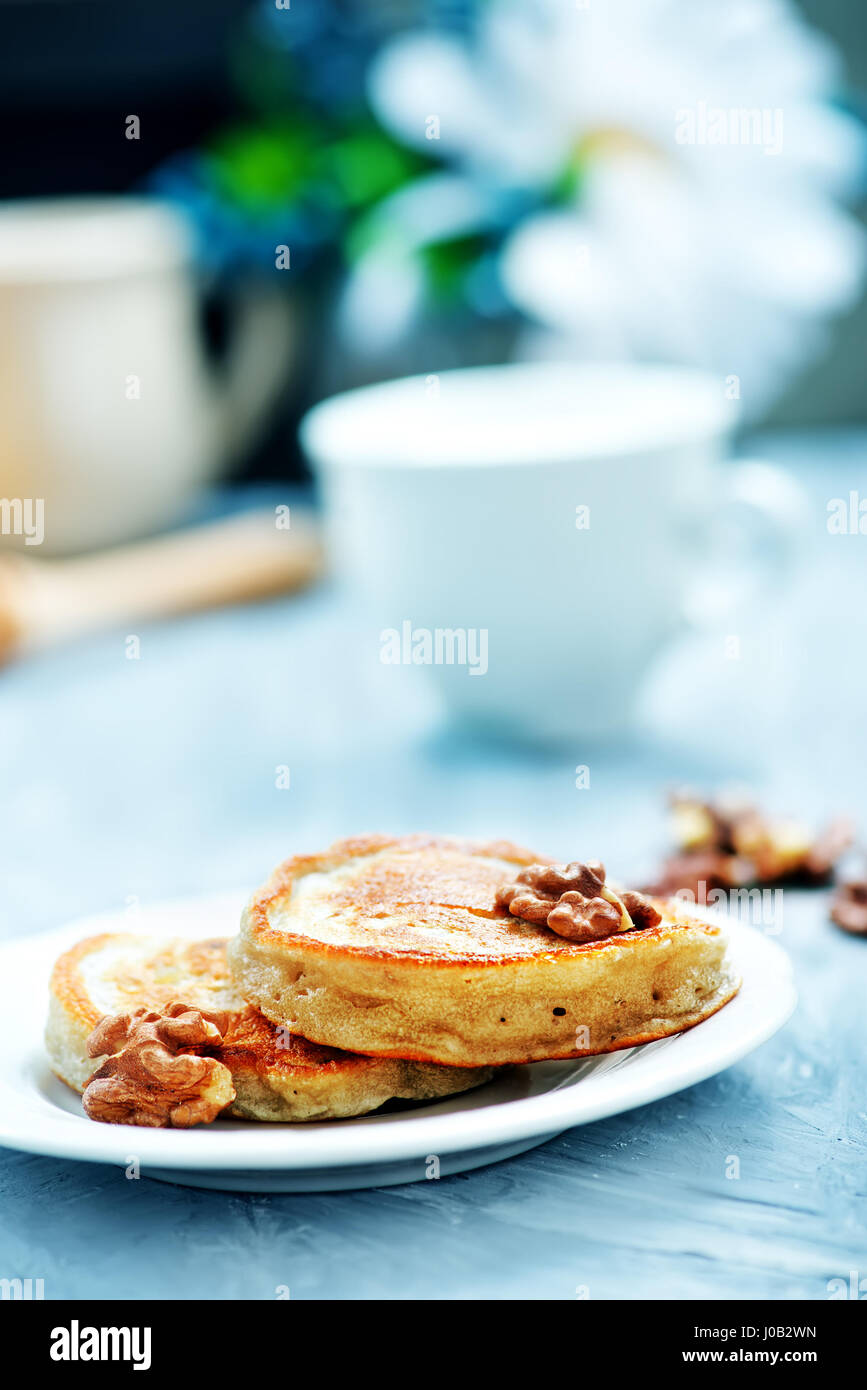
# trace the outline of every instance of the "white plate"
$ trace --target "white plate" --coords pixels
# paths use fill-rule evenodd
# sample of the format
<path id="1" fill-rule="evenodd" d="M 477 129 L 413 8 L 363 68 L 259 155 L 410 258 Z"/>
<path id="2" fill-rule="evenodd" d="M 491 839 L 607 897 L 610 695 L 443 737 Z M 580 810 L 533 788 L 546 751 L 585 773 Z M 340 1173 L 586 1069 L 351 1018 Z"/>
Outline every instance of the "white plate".
<path id="1" fill-rule="evenodd" d="M 777 944 L 741 922 L 727 921 L 731 954 L 744 983 L 736 999 L 695 1029 L 655 1043 L 581 1061 L 542 1063 L 510 1069 L 485 1087 L 451 1099 L 351 1120 L 295 1125 L 273 1125 L 226 1121 L 186 1131 L 103 1125 L 85 1118 L 79 1099 L 51 1074 L 42 1046 L 48 975 L 57 954 L 88 934 L 118 930 L 199 937 L 235 934 L 243 895 L 172 902 L 141 910 L 132 920 L 128 911 L 83 919 L 50 933 L 0 945 L 0 1144 L 44 1155 L 127 1166 L 136 1158 L 144 1175 L 195 1186 L 252 1191 L 315 1191 L 388 1185 L 466 1170 L 512 1156 L 574 1126 L 610 1116 L 670 1094 L 723 1070 L 772 1036 L 791 1015 L 797 1001 L 788 957 Z"/>

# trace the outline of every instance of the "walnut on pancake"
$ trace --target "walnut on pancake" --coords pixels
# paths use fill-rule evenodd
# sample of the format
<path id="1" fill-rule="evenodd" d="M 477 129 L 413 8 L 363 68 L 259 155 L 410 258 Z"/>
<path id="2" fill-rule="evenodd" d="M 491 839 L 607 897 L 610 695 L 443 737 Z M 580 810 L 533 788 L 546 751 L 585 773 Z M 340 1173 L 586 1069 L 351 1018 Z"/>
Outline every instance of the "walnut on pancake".
<path id="1" fill-rule="evenodd" d="M 221 1031 L 198 1010 L 173 1000 L 160 1013 L 146 1007 L 104 1018 L 91 1033 L 87 1043 L 88 1054 L 95 1058 L 110 1054 L 83 1089 L 83 1106 L 89 1118 L 108 1123 L 142 1125 L 152 1127 L 187 1127 L 211 1121 L 236 1098 L 230 1070 L 217 1059 L 192 1053 L 185 1049 L 220 1044 Z"/>
<path id="2" fill-rule="evenodd" d="M 508 910 L 512 915 L 537 925 L 546 926 L 562 937 L 578 942 L 602 939 L 621 931 L 658 925 L 662 915 L 648 899 L 638 892 L 615 893 L 605 881 L 607 871 L 599 861 L 574 862 L 563 865 L 534 864 L 520 871 L 513 882 L 500 886 L 495 895 L 495 906 Z"/>

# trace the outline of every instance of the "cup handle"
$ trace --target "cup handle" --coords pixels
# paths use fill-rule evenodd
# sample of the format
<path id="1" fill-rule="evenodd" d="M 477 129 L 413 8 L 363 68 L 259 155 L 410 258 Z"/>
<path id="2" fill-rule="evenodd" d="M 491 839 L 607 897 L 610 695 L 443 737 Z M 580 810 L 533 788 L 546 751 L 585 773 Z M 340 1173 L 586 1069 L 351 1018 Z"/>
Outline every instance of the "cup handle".
<path id="1" fill-rule="evenodd" d="M 231 459 L 241 454 L 254 437 L 285 384 L 296 340 L 293 312 L 284 296 L 271 289 L 256 285 L 244 285 L 227 291 L 218 285 L 205 289 L 204 295 L 228 311 L 227 341 L 217 360 L 211 362 L 209 372 L 211 405 L 218 422 L 225 457 Z"/>
<path id="2" fill-rule="evenodd" d="M 692 623 L 703 627 L 712 626 L 747 604 L 771 595 L 790 576 L 809 521 L 808 499 L 801 486 L 783 468 L 758 458 L 740 459 L 728 470 L 711 550 L 718 552 L 687 597 L 686 616 Z"/>

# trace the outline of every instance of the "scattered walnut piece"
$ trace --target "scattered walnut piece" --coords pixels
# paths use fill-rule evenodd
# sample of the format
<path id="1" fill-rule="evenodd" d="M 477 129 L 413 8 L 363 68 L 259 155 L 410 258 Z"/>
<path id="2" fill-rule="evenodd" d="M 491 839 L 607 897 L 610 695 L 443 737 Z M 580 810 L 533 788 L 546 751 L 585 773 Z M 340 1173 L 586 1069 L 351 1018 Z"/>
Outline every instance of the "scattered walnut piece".
<path id="1" fill-rule="evenodd" d="M 831 920 L 838 926 L 851 934 L 867 936 L 867 880 L 847 880 L 838 886 L 832 899 L 830 911 Z"/>
<path id="2" fill-rule="evenodd" d="M 772 883 L 815 885 L 827 882 L 837 861 L 853 841 L 853 827 L 847 819 L 837 818 L 814 837 L 796 821 L 769 818 L 746 800 L 726 798 L 708 802 L 689 792 L 677 792 L 670 798 L 677 850 L 664 861 L 656 882 L 646 886 L 645 892 L 664 897 L 683 891 L 699 897 L 703 884 L 705 891 Z"/>
<path id="3" fill-rule="evenodd" d="M 110 1054 L 91 1078 L 83 1093 L 84 1110 L 90 1118 L 108 1123 L 144 1125 L 154 1127 L 187 1127 L 211 1121 L 236 1097 L 230 1070 L 217 1059 L 184 1050 L 221 1043 L 221 1031 L 196 1009 L 175 1000 L 159 1012 L 143 1007 L 129 1013 L 105 1017 L 87 1039 L 88 1055 L 94 1058 Z"/>
<path id="4" fill-rule="evenodd" d="M 533 865 L 521 871 L 513 882 L 499 887 L 495 897 L 496 907 L 510 910 L 511 914 L 537 925 L 545 925 L 564 938 L 579 942 L 604 938 L 624 929 L 654 925 L 661 920 L 661 913 L 639 893 L 616 894 L 605 884 L 605 869 L 599 861 L 575 862 L 564 865 Z"/>
<path id="5" fill-rule="evenodd" d="M 679 892 L 687 893 L 697 900 L 701 899 L 703 885 L 705 890 L 745 887 L 755 881 L 753 864 L 737 856 L 713 850 L 697 850 L 669 856 L 662 865 L 656 878 L 643 886 L 643 891 L 653 897 L 666 898 Z"/>

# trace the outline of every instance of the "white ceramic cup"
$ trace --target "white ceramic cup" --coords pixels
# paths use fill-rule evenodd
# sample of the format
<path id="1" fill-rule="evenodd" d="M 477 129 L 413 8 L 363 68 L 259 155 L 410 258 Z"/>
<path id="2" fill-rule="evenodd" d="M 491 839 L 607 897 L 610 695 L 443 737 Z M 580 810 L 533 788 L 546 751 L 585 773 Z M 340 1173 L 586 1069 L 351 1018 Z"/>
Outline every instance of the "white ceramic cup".
<path id="1" fill-rule="evenodd" d="M 711 575 L 706 558 L 712 530 L 733 540 L 747 509 L 754 550 L 792 535 L 799 509 L 798 489 L 785 475 L 765 464 L 721 465 L 738 409 L 720 379 L 676 366 L 533 364 L 454 371 L 386 383 L 337 396 L 314 407 L 302 425 L 302 443 L 323 485 L 334 566 L 364 598 L 383 660 L 428 664 L 453 714 L 506 732 L 546 741 L 617 733 L 628 724 L 639 682 L 656 651 L 684 622 L 687 611 L 720 610 L 719 595 L 743 594 L 743 574 Z"/>
<path id="2" fill-rule="evenodd" d="M 288 342 L 285 308 L 272 297 L 245 294 L 226 361 L 216 368 L 204 352 L 199 310 L 200 290 L 189 229 L 180 212 L 154 199 L 121 197 L 14 201 L 0 206 L 0 498 L 43 501 L 45 552 L 81 550 L 143 534 L 173 519 L 203 483 L 212 478 L 243 445 L 285 377 Z M 21 543 L 22 537 L 4 533 L 2 545 Z"/>

